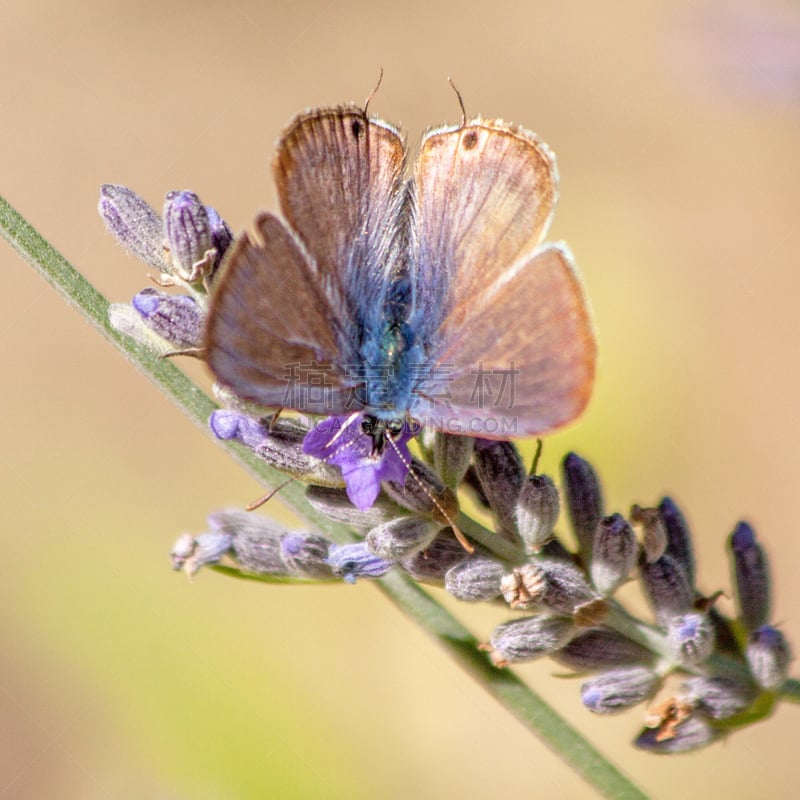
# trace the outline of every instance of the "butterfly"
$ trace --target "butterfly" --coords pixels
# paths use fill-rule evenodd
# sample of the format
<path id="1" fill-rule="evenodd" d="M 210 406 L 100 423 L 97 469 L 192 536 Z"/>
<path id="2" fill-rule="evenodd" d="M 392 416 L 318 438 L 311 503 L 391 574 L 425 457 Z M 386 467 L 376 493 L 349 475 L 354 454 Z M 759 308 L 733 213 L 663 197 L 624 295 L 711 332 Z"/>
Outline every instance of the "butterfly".
<path id="1" fill-rule="evenodd" d="M 206 360 L 217 380 L 239 396 L 263 406 L 328 416 L 360 414 L 377 448 L 409 420 L 450 433 L 501 439 L 542 434 L 573 420 L 587 405 L 593 383 L 596 348 L 587 302 L 569 251 L 563 243 L 543 244 L 556 205 L 558 176 L 554 154 L 535 134 L 499 120 L 463 119 L 460 124 L 427 131 L 408 175 L 406 148 L 400 130 L 354 105 L 310 110 L 294 118 L 279 140 L 273 166 L 282 217 L 264 211 L 256 217 L 252 232 L 241 235 L 233 245 L 212 290 L 205 339 Z"/>

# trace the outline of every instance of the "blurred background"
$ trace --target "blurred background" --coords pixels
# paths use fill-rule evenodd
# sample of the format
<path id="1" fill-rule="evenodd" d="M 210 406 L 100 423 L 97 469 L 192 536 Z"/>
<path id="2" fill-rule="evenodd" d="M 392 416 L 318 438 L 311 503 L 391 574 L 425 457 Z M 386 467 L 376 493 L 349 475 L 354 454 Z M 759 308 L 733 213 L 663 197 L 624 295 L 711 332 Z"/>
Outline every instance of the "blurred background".
<path id="1" fill-rule="evenodd" d="M 772 0 L 565 3 L 547 0 L 467 2 L 156 2 L 5 0 L 0 24 L 0 191 L 106 295 L 123 302 L 147 284 L 146 268 L 117 248 L 95 212 L 101 182 L 126 183 L 159 208 L 167 189 L 193 189 L 239 230 L 276 201 L 269 169 L 274 140 L 293 115 L 307 107 L 365 100 L 383 66 L 384 82 L 369 109 L 404 127 L 413 146 L 425 128 L 461 118 L 448 76 L 460 87 L 469 114 L 504 117 L 537 131 L 559 156 L 562 196 L 550 238 L 567 240 L 575 254 L 593 304 L 600 345 L 599 379 L 589 410 L 577 424 L 546 440 L 543 466 L 552 472 L 570 448 L 591 459 L 603 477 L 609 509 L 626 512 L 631 502 L 653 504 L 667 491 L 679 502 L 695 531 L 701 589 L 730 588 L 724 541 L 738 519 L 749 519 L 769 551 L 775 583 L 774 622 L 800 648 L 797 513 L 800 478 L 800 269 L 800 5 Z M 208 511 L 248 504 L 259 488 L 96 333 L 6 246 L 0 242 L 2 358 L 2 561 L 0 583 L 0 798 L 295 798 L 590 797 L 593 793 L 369 585 L 293 588 L 263 586 L 202 572 L 193 583 L 170 571 L 167 554 L 178 533 L 202 531 Z M 518 671 L 653 797 L 790 797 L 795 792 L 797 708 L 780 706 L 774 717 L 696 755 L 660 759 L 631 749 L 643 709 L 610 719 L 594 717 L 580 707 L 577 681 L 557 677 L 558 668 L 545 661 Z M 465 606 L 457 610 L 480 638 L 499 620 Z"/>

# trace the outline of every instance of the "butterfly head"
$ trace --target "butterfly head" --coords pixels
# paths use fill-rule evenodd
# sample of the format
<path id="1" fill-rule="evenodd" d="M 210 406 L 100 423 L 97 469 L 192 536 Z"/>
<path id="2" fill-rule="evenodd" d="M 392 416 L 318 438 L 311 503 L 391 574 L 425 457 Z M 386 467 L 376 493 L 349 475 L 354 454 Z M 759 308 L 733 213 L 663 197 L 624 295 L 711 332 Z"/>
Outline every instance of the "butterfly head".
<path id="1" fill-rule="evenodd" d="M 387 445 L 396 443 L 403 435 L 407 422 L 402 418 L 397 416 L 385 419 L 366 413 L 361 419 L 361 431 L 372 439 L 371 456 L 378 457 L 382 455 Z"/>

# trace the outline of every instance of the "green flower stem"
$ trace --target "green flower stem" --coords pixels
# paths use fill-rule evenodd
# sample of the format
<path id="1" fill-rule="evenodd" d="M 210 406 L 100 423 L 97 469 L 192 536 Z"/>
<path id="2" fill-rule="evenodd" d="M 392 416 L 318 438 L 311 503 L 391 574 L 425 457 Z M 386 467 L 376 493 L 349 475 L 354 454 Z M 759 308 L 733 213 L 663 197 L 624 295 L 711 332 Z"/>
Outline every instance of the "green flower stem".
<path id="1" fill-rule="evenodd" d="M 643 793 L 509 670 L 496 669 L 477 648 L 478 642 L 461 623 L 411 580 L 395 571 L 380 581 L 381 588 L 406 614 L 414 619 L 446 649 L 454 660 L 466 669 L 482 687 L 500 702 L 602 795 L 611 798 L 646 798 Z M 177 404 L 210 437 L 207 421 L 216 404 L 169 361 L 161 358 L 114 330 L 108 322 L 108 301 L 88 282 L 0 196 L 0 230 L 15 250 L 28 262 L 134 364 Z M 281 499 L 330 537 L 339 541 L 351 541 L 355 538 L 350 531 L 315 512 L 304 499 L 303 488 L 295 482 L 286 486 Z M 215 440 L 265 486 L 276 485 L 283 477 L 246 449 L 234 443 Z M 784 691 L 796 702 L 800 699 L 800 684 L 788 680 Z"/>
<path id="2" fill-rule="evenodd" d="M 512 564 L 518 564 L 523 562 L 525 558 L 524 550 L 489 530 L 463 512 L 457 516 L 456 524 L 463 533 L 493 553 L 500 559 Z"/>

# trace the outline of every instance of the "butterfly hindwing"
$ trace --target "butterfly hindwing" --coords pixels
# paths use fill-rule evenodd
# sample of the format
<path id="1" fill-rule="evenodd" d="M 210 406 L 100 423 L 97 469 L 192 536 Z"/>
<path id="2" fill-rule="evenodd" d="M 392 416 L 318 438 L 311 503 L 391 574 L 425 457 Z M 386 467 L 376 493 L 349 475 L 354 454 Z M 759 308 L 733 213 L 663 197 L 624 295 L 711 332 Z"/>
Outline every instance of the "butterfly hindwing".
<path id="1" fill-rule="evenodd" d="M 317 281 L 306 256 L 296 239 L 274 215 L 264 213 L 257 218 L 254 232 L 238 237 L 215 288 L 206 328 L 206 353 L 209 366 L 220 382 L 242 397 L 268 407 L 289 407 L 320 414 L 343 413 L 349 390 L 340 371 L 332 367 L 348 359 L 340 344 L 348 338 L 342 327 L 347 322 L 336 317 L 342 301 L 336 290 L 324 291 Z"/>
<path id="2" fill-rule="evenodd" d="M 588 401 L 594 377 L 596 349 L 587 303 L 568 250 L 560 244 L 542 248 L 526 261 L 513 280 L 504 284 L 481 312 L 470 316 L 441 354 L 421 407 L 420 421 L 448 431 L 491 438 L 511 438 L 541 434 L 554 429 L 577 417 Z"/>

